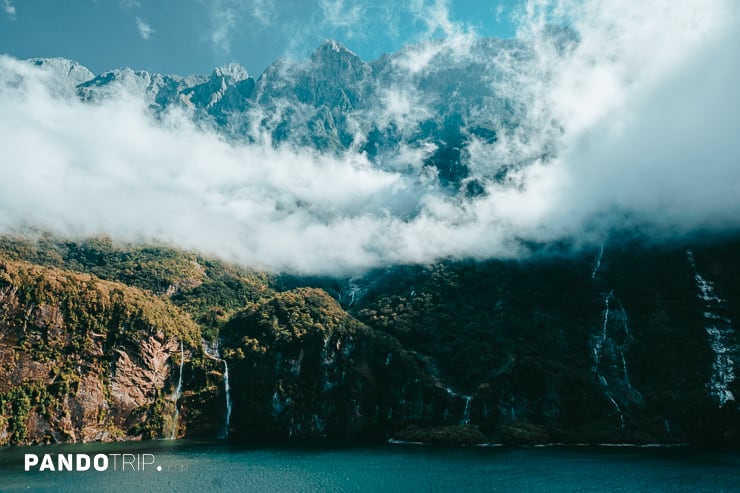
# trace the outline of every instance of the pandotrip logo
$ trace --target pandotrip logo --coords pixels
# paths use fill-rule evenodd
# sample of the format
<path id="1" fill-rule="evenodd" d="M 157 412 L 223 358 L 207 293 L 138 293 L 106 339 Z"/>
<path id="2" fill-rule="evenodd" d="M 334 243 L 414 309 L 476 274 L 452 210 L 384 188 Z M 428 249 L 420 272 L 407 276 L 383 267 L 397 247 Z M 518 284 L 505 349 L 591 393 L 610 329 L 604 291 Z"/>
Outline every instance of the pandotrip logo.
<path id="1" fill-rule="evenodd" d="M 25 453 L 24 458 L 24 471 L 53 472 L 77 472 L 92 471 L 103 472 L 107 471 L 126 472 L 141 472 L 155 470 L 161 472 L 163 469 L 162 465 L 157 465 L 155 455 L 150 453 L 133 454 L 129 453 L 92 454 L 77 453 L 41 454 Z"/>

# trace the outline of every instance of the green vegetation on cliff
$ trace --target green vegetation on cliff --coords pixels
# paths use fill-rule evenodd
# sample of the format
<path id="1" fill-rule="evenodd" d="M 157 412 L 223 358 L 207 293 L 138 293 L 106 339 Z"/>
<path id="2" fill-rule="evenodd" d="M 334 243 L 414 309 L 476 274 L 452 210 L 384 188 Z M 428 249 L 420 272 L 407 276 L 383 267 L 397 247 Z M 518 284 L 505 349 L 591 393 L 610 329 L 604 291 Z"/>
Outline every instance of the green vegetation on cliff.
<path id="1" fill-rule="evenodd" d="M 124 334 L 127 326 L 132 330 L 157 330 L 195 346 L 200 345 L 200 329 L 189 317 L 176 307 L 141 290 L 121 283 L 105 281 L 93 276 L 37 266 L 24 262 L 6 261 L 0 255 L 0 290 L 4 306 L 0 323 L 7 327 L 13 325 L 23 328 L 20 341 L 43 344 L 38 349 L 56 349 L 69 342 L 75 349 L 82 348 L 86 342 L 95 338 L 115 338 L 117 333 Z M 36 323 L 42 330 L 37 334 L 27 330 L 30 323 Z M 38 335 L 43 339 L 37 341 L 28 339 Z M 67 330 L 60 332 L 61 325 Z"/>
<path id="2" fill-rule="evenodd" d="M 33 238 L 0 237 L 0 444 L 168 436 L 216 436 L 224 432 L 226 404 L 224 373 L 226 362 L 231 376 L 231 437 L 281 439 L 405 439 L 461 444 L 485 440 L 508 443 L 567 442 L 663 442 L 740 443 L 740 410 L 735 402 L 717 403 L 717 388 L 740 397 L 740 380 L 716 362 L 723 353 L 737 359 L 738 343 L 728 335 L 721 348 L 712 337 L 709 322 L 729 327 L 740 318 L 740 264 L 735 258 L 739 242 L 732 239 L 693 245 L 692 259 L 719 300 L 710 308 L 702 298 L 684 246 L 657 248 L 615 241 L 602 252 L 516 261 L 446 261 L 427 266 L 395 266 L 350 280 L 261 274 L 165 246 L 120 245 L 103 238 L 72 242 L 41 234 Z M 175 384 L 182 372 L 182 395 L 175 395 Z M 200 337 L 210 341 L 210 354 L 204 354 Z M 182 371 L 179 341 L 184 341 Z"/>
<path id="3" fill-rule="evenodd" d="M 236 413 L 233 424 L 240 437 L 313 439 L 318 438 L 383 440 L 387 433 L 403 429 L 410 424 L 456 423 L 459 417 L 445 416 L 446 408 L 454 406 L 453 399 L 437 379 L 428 372 L 428 361 L 421 355 L 405 349 L 395 337 L 369 327 L 354 318 L 323 290 L 312 288 L 301 288 L 277 294 L 237 314 L 223 330 L 224 355 L 232 369 Z"/>
<path id="4" fill-rule="evenodd" d="M 8 260 L 0 255 L 0 443 L 17 443 L 120 438 L 130 431 L 129 426 L 141 419 L 146 422 L 152 415 L 148 408 L 161 398 L 170 354 L 181 343 L 190 348 L 200 348 L 201 329 L 179 308 L 140 289 L 119 283 L 101 280 L 94 276 Z M 155 422 L 149 422 L 142 427 L 158 437 L 163 430 L 151 430 Z"/>
<path id="5" fill-rule="evenodd" d="M 24 236 L 0 236 L 0 250 L 10 259 L 27 261 L 35 264 L 92 274 L 101 279 L 115 281 L 148 291 L 181 307 L 200 325 L 206 339 L 215 340 L 220 329 L 232 314 L 249 304 L 271 294 L 271 290 L 267 287 L 268 277 L 233 265 L 162 245 L 139 246 L 113 243 L 109 238 L 99 237 L 82 240 L 60 239 L 47 234 L 39 233 L 32 237 Z"/>

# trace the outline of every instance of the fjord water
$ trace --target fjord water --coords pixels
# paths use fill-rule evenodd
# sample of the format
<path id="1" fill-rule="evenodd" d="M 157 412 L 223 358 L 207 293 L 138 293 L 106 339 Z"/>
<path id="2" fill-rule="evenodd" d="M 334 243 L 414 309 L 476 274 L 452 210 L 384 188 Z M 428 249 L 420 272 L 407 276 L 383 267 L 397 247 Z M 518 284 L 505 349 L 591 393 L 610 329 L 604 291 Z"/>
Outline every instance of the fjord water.
<path id="1" fill-rule="evenodd" d="M 441 448 L 429 446 L 397 445 L 357 448 L 260 447 L 252 448 L 221 442 L 182 441 L 19 447 L 0 450 L 0 491 L 144 491 L 159 492 L 188 491 L 277 491 L 306 492 L 480 491 L 533 492 L 613 491 L 620 492 L 664 491 L 672 493 L 702 491 L 723 492 L 740 491 L 740 454 L 708 452 L 684 448 L 588 447 L 504 448 Z M 81 454 L 150 453 L 156 456 L 156 464 L 143 471 L 23 472 L 24 453 L 45 454 L 72 453 Z"/>

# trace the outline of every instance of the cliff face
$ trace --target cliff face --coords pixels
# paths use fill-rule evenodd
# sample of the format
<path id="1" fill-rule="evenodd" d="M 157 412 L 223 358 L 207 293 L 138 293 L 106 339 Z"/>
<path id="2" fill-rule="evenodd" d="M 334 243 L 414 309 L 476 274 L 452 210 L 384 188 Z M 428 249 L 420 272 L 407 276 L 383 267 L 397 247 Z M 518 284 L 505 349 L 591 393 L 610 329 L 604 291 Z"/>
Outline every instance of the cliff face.
<path id="1" fill-rule="evenodd" d="M 440 380 L 428 358 L 404 348 L 396 338 L 366 326 L 349 315 L 322 290 L 305 288 L 282 293 L 235 316 L 224 331 L 225 357 L 233 369 L 234 381 L 232 388 L 235 418 L 232 422 L 234 434 L 241 437 L 287 438 L 382 439 L 411 425 L 424 426 L 458 425 L 462 417 L 464 404 Z"/>
<path id="2" fill-rule="evenodd" d="M 739 241 L 725 239 L 721 242 L 651 247 L 637 243 L 615 241 L 585 256 L 542 257 L 518 262 L 448 262 L 429 267 L 411 267 L 380 272 L 360 286 L 366 294 L 350 308 L 366 324 L 394 335 L 403 343 L 433 358 L 450 383 L 473 397 L 469 418 L 487 435 L 504 442 L 685 442 L 715 444 L 740 443 L 740 383 L 735 377 L 735 363 L 740 355 L 735 329 L 740 312 L 739 268 L 736 257 Z"/>
<path id="3" fill-rule="evenodd" d="M 168 436 L 177 432 L 172 421 L 176 407 L 170 398 L 178 373 L 181 354 L 191 355 L 200 342 L 200 329 L 179 309 L 137 289 L 93 277 L 6 260 L 0 257 L 0 443 L 5 444 L 129 439 L 139 437 Z"/>
<path id="4" fill-rule="evenodd" d="M 519 262 L 444 262 L 435 265 L 384 269 L 344 284 L 333 279 L 279 279 L 274 282 L 281 289 L 293 287 L 238 314 L 223 330 L 226 356 L 238 379 L 232 390 L 238 417 L 233 423 L 235 433 L 242 436 L 359 438 L 391 436 L 404 439 L 461 443 L 484 440 L 512 443 L 564 442 L 569 443 L 674 443 L 735 444 L 740 442 L 740 383 L 734 375 L 739 354 L 733 319 L 738 321 L 737 240 L 726 240 L 720 243 L 650 247 L 634 242 L 615 242 L 585 256 L 546 257 Z M 322 286 L 345 307 L 316 289 L 294 289 L 302 283 Z"/>
<path id="5" fill-rule="evenodd" d="M 65 243 L 48 239 L 34 244 L 5 238 L 3 249 L 14 258 L 32 258 L 34 262 L 73 267 L 78 273 L 0 257 L 0 444 L 153 438 L 228 436 L 233 439 L 383 440 L 390 438 L 450 443 L 635 442 L 730 444 L 740 443 L 740 382 L 735 378 L 738 349 L 734 321 L 740 320 L 740 266 L 735 260 L 738 240 L 660 248 L 617 242 L 589 255 L 535 258 L 527 261 L 444 262 L 429 266 L 393 267 L 348 280 L 260 276 L 180 252 L 153 248 L 124 250 L 105 242 Z M 122 280 L 159 291 L 159 295 L 115 281 Z"/>

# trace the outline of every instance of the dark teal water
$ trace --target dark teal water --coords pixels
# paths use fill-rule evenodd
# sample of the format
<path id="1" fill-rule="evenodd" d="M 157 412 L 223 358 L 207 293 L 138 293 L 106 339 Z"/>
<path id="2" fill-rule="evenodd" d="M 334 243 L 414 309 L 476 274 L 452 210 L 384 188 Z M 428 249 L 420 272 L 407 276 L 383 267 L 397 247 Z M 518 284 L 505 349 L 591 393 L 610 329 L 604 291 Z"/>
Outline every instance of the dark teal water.
<path id="1" fill-rule="evenodd" d="M 472 492 L 720 492 L 740 492 L 740 454 L 703 452 L 687 448 L 653 448 L 557 447 L 520 449 L 500 448 L 440 448 L 427 446 L 393 445 L 364 448 L 247 448 L 221 442 L 154 442 L 8 448 L 0 450 L 0 491 L 60 491 L 81 492 L 116 491 L 155 492 L 267 491 L 286 492 L 425 492 L 429 491 Z M 77 454 L 151 453 L 157 462 L 143 470 L 112 471 L 112 461 L 107 471 L 63 472 L 23 472 L 24 453 Z"/>

